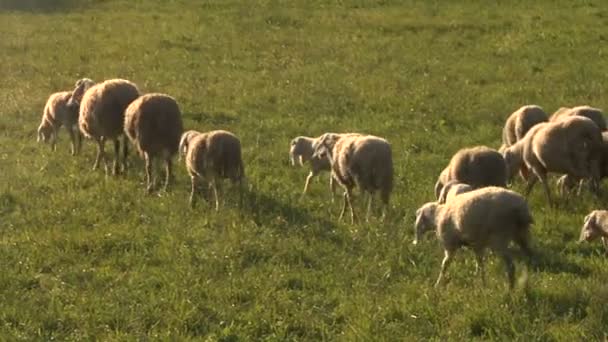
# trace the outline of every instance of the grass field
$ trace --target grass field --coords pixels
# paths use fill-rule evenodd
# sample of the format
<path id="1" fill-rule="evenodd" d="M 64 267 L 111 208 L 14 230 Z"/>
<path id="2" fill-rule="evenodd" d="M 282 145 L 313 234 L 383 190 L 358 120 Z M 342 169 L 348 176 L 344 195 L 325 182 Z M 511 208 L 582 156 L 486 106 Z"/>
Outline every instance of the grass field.
<path id="1" fill-rule="evenodd" d="M 588 104 L 607 109 L 608 5 L 601 1 L 486 1 L 296 0 L 292 1 L 80 0 L 0 0 L 0 340 L 221 340 L 225 341 L 326 340 L 364 341 L 465 340 L 575 341 L 608 339 L 608 261 L 600 244 L 576 244 L 582 219 L 591 209 L 604 208 L 608 195 L 598 198 L 586 194 L 575 200 L 558 199 L 557 208 L 549 208 L 538 185 L 529 200 L 535 220 L 533 231 L 536 266 L 530 270 L 528 286 L 509 293 L 502 263 L 492 255 L 488 258 L 486 287 L 476 276 L 473 252 L 461 250 L 448 273 L 448 282 L 438 290 L 432 288 L 442 256 L 441 248 L 430 235 L 420 246 L 412 246 L 415 209 L 433 198 L 433 184 L 452 154 L 461 147 L 483 144 L 498 148 L 504 118 L 521 105 L 535 103 L 551 112 L 561 106 Z M 142 160 L 132 154 L 130 172 L 122 178 L 105 177 L 102 170 L 91 171 L 95 149 L 88 141 L 79 157 L 70 157 L 68 136 L 62 130 L 56 153 L 34 141 L 43 107 L 49 93 L 70 89 L 81 76 L 99 80 L 119 77 L 135 81 L 143 92 L 167 92 L 179 101 L 187 130 L 229 129 L 241 138 L 248 180 L 246 204 L 239 209 L 235 191 L 226 185 L 227 203 L 219 214 L 202 202 L 193 210 L 188 207 L 189 181 L 182 163 L 177 164 L 176 183 L 168 194 L 145 196 Z M 315 136 L 327 131 L 359 131 L 386 137 L 392 143 L 395 166 L 395 187 L 387 220 L 353 225 L 337 221 L 341 200 L 331 203 L 325 174 L 313 183 L 308 197 L 299 196 L 308 170 L 288 165 L 289 139 L 299 135 Z M 517 275 L 525 268 L 518 259 Z"/>

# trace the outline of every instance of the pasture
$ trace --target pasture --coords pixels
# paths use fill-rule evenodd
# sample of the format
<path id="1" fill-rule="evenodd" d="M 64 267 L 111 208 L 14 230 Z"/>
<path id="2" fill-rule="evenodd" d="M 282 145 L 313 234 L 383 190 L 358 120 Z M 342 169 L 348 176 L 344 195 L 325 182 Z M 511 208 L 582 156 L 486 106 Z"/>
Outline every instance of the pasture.
<path id="1" fill-rule="evenodd" d="M 601 1 L 486 1 L 296 0 L 292 1 L 174 0 L 0 0 L 0 278 L 0 340 L 145 340 L 300 341 L 531 340 L 554 341 L 599 340 L 608 338 L 608 259 L 600 243 L 577 244 L 583 217 L 593 209 L 606 208 L 608 184 L 603 184 L 604 195 L 598 198 L 586 192 L 577 198 L 557 197 L 557 207 L 549 207 L 538 184 L 528 200 L 535 222 L 531 230 L 537 259 L 528 273 L 528 283 L 509 293 L 502 263 L 494 255 L 487 258 L 487 283 L 484 287 L 475 274 L 474 253 L 465 249 L 459 252 L 442 287 L 433 289 L 443 252 L 431 233 L 417 246 L 412 246 L 415 209 L 433 198 L 434 180 L 458 148 L 482 144 L 498 149 L 504 119 L 523 104 L 539 104 L 549 113 L 560 107 L 587 104 L 608 110 L 608 5 Z M 247 178 L 245 205 L 240 209 L 235 189 L 226 183 L 227 202 L 219 213 L 201 200 L 193 210 L 188 205 L 190 185 L 183 163 L 175 161 L 176 181 L 168 193 L 145 195 L 143 162 L 131 149 L 129 173 L 119 177 L 104 176 L 103 170 L 91 171 L 96 147 L 86 140 L 81 155 L 70 157 L 67 133 L 62 129 L 55 153 L 35 139 L 45 101 L 52 92 L 72 89 L 76 80 L 85 76 L 97 81 L 120 77 L 136 82 L 142 92 L 164 92 L 178 99 L 186 129 L 227 129 L 241 137 Z M 289 140 L 298 135 L 318 136 L 326 131 L 367 133 L 385 137 L 392 145 L 395 168 L 395 185 L 386 221 L 338 222 L 341 195 L 332 204 L 325 173 L 313 182 L 308 196 L 300 196 L 308 170 L 289 165 Z M 515 271 L 519 278 L 525 267 L 518 257 Z M 521 193 L 525 185 L 518 179 L 512 188 Z M 355 204 L 361 209 L 362 201 L 356 192 Z"/>

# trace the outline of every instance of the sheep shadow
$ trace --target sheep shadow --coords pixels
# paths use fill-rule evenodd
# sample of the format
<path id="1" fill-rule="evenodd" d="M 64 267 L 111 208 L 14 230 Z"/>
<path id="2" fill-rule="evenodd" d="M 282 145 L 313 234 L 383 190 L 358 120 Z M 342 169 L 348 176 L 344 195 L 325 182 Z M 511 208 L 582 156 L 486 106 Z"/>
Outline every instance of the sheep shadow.
<path id="1" fill-rule="evenodd" d="M 591 274 L 591 270 L 569 261 L 560 253 L 546 246 L 538 246 L 533 251 L 533 257 L 531 263 L 531 269 L 537 272 L 546 272 L 555 274 L 564 273 L 568 273 L 577 275 L 581 277 L 587 277 Z"/>
<path id="2" fill-rule="evenodd" d="M 0 3 L 0 11 L 14 11 L 38 13 L 45 13 L 68 12 L 72 11 L 72 10 L 84 7 L 88 1 L 76 0 L 2 0 Z"/>
<path id="3" fill-rule="evenodd" d="M 202 124 L 215 127 L 232 125 L 238 123 L 240 119 L 236 113 L 222 112 L 201 112 L 197 113 L 182 113 L 183 119 L 196 123 L 197 125 Z M 185 130 L 192 129 L 204 131 L 210 130 L 209 128 L 201 129 L 197 127 L 191 128 L 185 128 Z"/>

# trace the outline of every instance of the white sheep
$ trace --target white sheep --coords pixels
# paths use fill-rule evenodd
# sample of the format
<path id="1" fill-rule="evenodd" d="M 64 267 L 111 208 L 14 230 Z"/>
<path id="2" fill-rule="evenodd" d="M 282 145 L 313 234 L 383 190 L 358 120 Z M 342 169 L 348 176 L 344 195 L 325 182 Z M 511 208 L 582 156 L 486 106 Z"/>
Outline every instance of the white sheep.
<path id="1" fill-rule="evenodd" d="M 584 218 L 584 223 L 580 235 L 579 242 L 585 241 L 590 242 L 600 237 L 605 248 L 608 253 L 608 211 L 604 210 L 594 210 Z"/>
<path id="2" fill-rule="evenodd" d="M 342 219 L 346 210 L 347 204 L 350 208 L 352 222 L 355 222 L 355 215 L 352 203 L 352 191 L 355 186 L 359 187 L 363 193 L 369 193 L 369 198 L 366 218 L 369 219 L 374 194 L 379 191 L 383 207 L 383 218 L 385 215 L 393 185 L 393 165 L 391 145 L 385 139 L 375 136 L 354 134 L 340 137 L 331 149 L 327 140 L 321 142 L 315 150 L 313 157 L 326 158 L 330 161 L 332 169 L 332 177 L 345 189 L 343 207 L 339 218 Z"/>
<path id="3" fill-rule="evenodd" d="M 95 140 L 98 146 L 98 150 L 93 169 L 97 169 L 102 158 L 106 166 L 107 173 L 107 161 L 104 149 L 106 140 L 112 140 L 114 143 L 114 159 L 113 174 L 119 174 L 119 159 L 120 143 L 119 138 L 123 135 L 124 123 L 124 112 L 128 105 L 136 99 L 139 95 L 139 91 L 136 85 L 129 81 L 121 79 L 113 79 L 96 84 L 85 90 L 84 94 L 80 103 L 79 112 L 79 127 L 81 132 L 87 137 Z M 124 169 L 126 169 L 126 160 L 128 152 L 127 141 L 125 136 L 123 143 L 123 149 L 122 164 Z M 70 101 L 74 103 L 78 103 L 76 96 L 81 90 L 86 88 L 86 85 L 79 84 L 75 90 Z"/>
<path id="4" fill-rule="evenodd" d="M 565 118 L 572 116 L 579 116 L 586 117 L 592 120 L 599 127 L 602 132 L 607 130 L 607 124 L 602 110 L 597 108 L 592 107 L 585 105 L 582 106 L 577 106 L 572 108 L 564 107 L 559 108 L 549 119 L 549 121 L 554 122 L 559 121 Z"/>
<path id="5" fill-rule="evenodd" d="M 48 99 L 44 108 L 41 124 L 38 129 L 38 133 L 37 142 L 50 142 L 52 150 L 56 151 L 56 143 L 58 131 L 62 126 L 65 127 L 70 137 L 71 145 L 71 154 L 75 155 L 80 151 L 82 137 L 77 127 L 78 121 L 78 109 L 72 106 L 68 106 L 68 102 L 72 95 L 72 91 L 64 91 L 51 94 Z"/>
<path id="6" fill-rule="evenodd" d="M 601 132 L 596 124 L 588 118 L 580 116 L 573 116 L 554 122 L 545 123 L 534 126 L 523 139 L 505 150 L 505 158 L 511 175 L 523 164 L 534 173 L 535 177 L 528 177 L 528 182 L 525 192 L 526 196 L 530 193 L 535 183 L 539 180 L 543 185 L 548 203 L 553 204 L 547 182 L 547 173 L 551 172 L 569 175 L 577 180 L 591 179 L 596 189 L 599 176 L 599 166 L 602 144 Z"/>
<path id="7" fill-rule="evenodd" d="M 440 204 L 444 204 L 460 194 L 472 191 L 475 189 L 468 184 L 459 182 L 455 180 L 451 180 L 445 184 L 441 190 L 439 197 L 437 202 Z"/>
<path id="8" fill-rule="evenodd" d="M 187 153 L 191 142 L 192 142 L 194 138 L 202 133 L 198 131 L 194 130 L 189 130 L 184 132 L 183 132 L 180 139 L 179 148 L 179 159 L 181 160 L 182 157 L 186 156 Z"/>
<path id="9" fill-rule="evenodd" d="M 190 205 L 194 206 L 196 192 L 199 179 L 208 181 L 210 186 L 213 190 L 215 197 L 215 203 L 216 211 L 219 210 L 219 194 L 221 191 L 221 180 L 227 178 L 234 183 L 239 183 L 239 200 L 242 205 L 243 182 L 245 175 L 245 171 L 241 153 L 241 145 L 239 139 L 232 133 L 222 130 L 217 130 L 199 134 L 195 134 L 189 143 L 185 160 L 187 170 L 191 178 L 191 187 Z"/>
<path id="10" fill-rule="evenodd" d="M 164 190 L 167 190 L 172 174 L 172 158 L 178 151 L 183 128 L 180 109 L 175 99 L 165 94 L 154 93 L 141 96 L 126 107 L 124 129 L 126 135 L 136 147 L 141 157 L 145 159 L 147 191 L 151 192 L 153 188 L 152 171 L 153 159 L 158 157 L 165 161 L 165 177 Z"/>
<path id="11" fill-rule="evenodd" d="M 539 123 L 546 122 L 548 121 L 548 117 L 544 110 L 540 106 L 534 105 L 525 105 L 520 108 L 511 114 L 508 118 L 503 129 L 502 138 L 503 147 L 508 147 L 514 144 L 523 138 L 529 129 Z"/>
<path id="12" fill-rule="evenodd" d="M 413 243 L 417 244 L 425 232 L 436 229 L 436 234 L 444 250 L 444 256 L 435 286 L 439 285 L 456 251 L 462 246 L 470 246 L 476 254 L 477 269 L 485 283 L 484 265 L 483 267 L 485 249 L 489 248 L 503 259 L 506 266 L 509 285 L 512 289 L 514 282 L 514 267 L 509 246 L 511 241 L 518 245 L 530 261 L 532 254 L 529 244 L 529 236 L 530 226 L 533 222 L 526 200 L 520 195 L 512 191 L 498 187 L 487 187 L 461 194 L 444 204 L 439 204 L 435 202 L 426 203 L 416 211 L 415 231 L 416 235 Z"/>
<path id="13" fill-rule="evenodd" d="M 485 146 L 477 146 L 470 148 L 464 148 L 455 153 L 448 165 L 441 173 L 435 185 L 435 192 L 436 198 L 439 198 L 442 189 L 446 183 L 452 180 L 470 185 L 474 189 L 487 186 L 500 186 L 505 187 L 507 182 L 507 171 L 506 164 L 501 154 L 495 150 Z"/>
<path id="14" fill-rule="evenodd" d="M 300 136 L 291 140 L 290 147 L 290 152 L 289 152 L 291 164 L 295 165 L 297 160 L 301 167 L 307 162 L 310 164 L 310 171 L 306 179 L 303 194 L 306 194 L 311 180 L 315 176 L 324 171 L 331 171 L 331 166 L 327 158 L 313 158 L 313 145 L 318 138 L 313 138 L 304 136 Z M 332 176 L 329 177 L 330 189 L 333 195 L 335 192 L 335 183 Z"/>

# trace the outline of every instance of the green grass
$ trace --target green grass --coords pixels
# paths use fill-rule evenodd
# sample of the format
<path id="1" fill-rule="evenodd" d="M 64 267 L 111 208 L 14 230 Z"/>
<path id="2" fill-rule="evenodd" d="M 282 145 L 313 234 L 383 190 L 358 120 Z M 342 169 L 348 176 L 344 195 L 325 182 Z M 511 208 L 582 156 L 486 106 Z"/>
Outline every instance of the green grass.
<path id="1" fill-rule="evenodd" d="M 433 182 L 452 154 L 461 147 L 483 144 L 498 148 L 502 125 L 507 115 L 523 104 L 537 103 L 550 112 L 561 106 L 584 104 L 607 108 L 608 5 L 601 1 L 374 1 L 252 1 L 0 0 L 0 319 L 0 340 L 300 340 L 532 340 L 555 341 L 600 340 L 608 337 L 608 260 L 599 244 L 576 244 L 583 216 L 593 209 L 603 208 L 607 198 L 559 199 L 558 208 L 549 208 L 538 186 L 530 198 L 537 266 L 530 270 L 528 287 L 509 293 L 502 263 L 493 256 L 488 259 L 486 287 L 475 277 L 473 253 L 461 250 L 448 273 L 448 282 L 439 291 L 432 288 L 443 252 L 431 237 L 415 248 L 411 245 L 414 209 L 433 198 Z M 112 178 L 91 170 L 95 145 L 86 143 L 80 156 L 70 157 L 67 135 L 62 131 L 56 153 L 34 141 L 45 100 L 51 92 L 70 89 L 81 76 L 99 80 L 120 77 L 135 81 L 143 92 L 167 92 L 179 101 L 187 130 L 229 129 L 241 137 L 248 178 L 246 205 L 239 210 L 235 192 L 227 185 L 227 203 L 219 215 L 201 201 L 193 211 L 187 206 L 189 181 L 180 162 L 172 191 L 161 196 L 145 196 L 142 161 L 132 155 L 133 167 L 126 177 Z M 298 135 L 318 135 L 327 131 L 358 131 L 384 136 L 392 143 L 395 163 L 395 188 L 387 221 L 353 225 L 337 222 L 340 202 L 330 203 L 325 174 L 312 184 L 310 196 L 299 197 L 308 170 L 289 166 L 287 152 L 290 139 Z"/>

